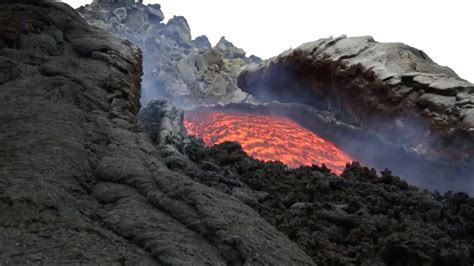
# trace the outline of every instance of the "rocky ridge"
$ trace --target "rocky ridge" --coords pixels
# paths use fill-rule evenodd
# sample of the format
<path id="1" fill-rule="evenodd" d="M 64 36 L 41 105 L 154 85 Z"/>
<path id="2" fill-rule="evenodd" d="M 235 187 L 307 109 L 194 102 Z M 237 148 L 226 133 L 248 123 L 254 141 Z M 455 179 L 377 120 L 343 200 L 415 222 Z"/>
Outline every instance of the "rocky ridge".
<path id="1" fill-rule="evenodd" d="M 94 4 L 79 8 L 78 12 L 91 24 L 129 40 L 140 47 L 144 55 L 143 65 L 145 70 L 142 86 L 142 105 L 154 99 L 165 98 L 172 100 L 174 104 L 186 109 L 190 109 L 201 105 L 224 104 L 239 102 L 255 102 L 255 98 L 237 88 L 237 78 L 242 68 L 249 64 L 262 62 L 259 58 L 254 56 L 246 57 L 244 52 L 223 37 L 213 48 L 205 35 L 192 39 L 190 27 L 184 17 L 176 16 L 163 23 L 164 16 L 159 4 L 144 5 L 140 3 L 127 6 L 103 6 Z"/>
<path id="2" fill-rule="evenodd" d="M 156 148 L 136 118 L 139 107 L 141 64 L 141 53 L 137 47 L 102 30 L 90 26 L 73 9 L 62 3 L 44 2 L 14 3 L 0 3 L 0 62 L 0 97 L 3 101 L 0 116 L 0 264 L 64 264 L 177 265 L 190 263 L 224 265 L 272 264 L 277 265 L 314 265 L 313 261 L 293 242 L 257 214 L 253 209 L 231 196 L 201 184 L 184 175 L 169 170 L 164 164 Z"/>
<path id="3" fill-rule="evenodd" d="M 304 44 L 293 50 L 287 51 L 259 66 L 249 66 L 239 78 L 239 87 L 262 100 L 296 101 L 325 109 L 341 109 L 369 128 L 376 130 L 388 140 L 405 146 L 409 149 L 423 156 L 448 163 L 469 164 L 474 160 L 474 115 L 474 85 L 460 78 L 450 68 L 440 66 L 434 62 L 422 51 L 401 43 L 378 43 L 371 37 L 342 37 L 326 38 Z"/>

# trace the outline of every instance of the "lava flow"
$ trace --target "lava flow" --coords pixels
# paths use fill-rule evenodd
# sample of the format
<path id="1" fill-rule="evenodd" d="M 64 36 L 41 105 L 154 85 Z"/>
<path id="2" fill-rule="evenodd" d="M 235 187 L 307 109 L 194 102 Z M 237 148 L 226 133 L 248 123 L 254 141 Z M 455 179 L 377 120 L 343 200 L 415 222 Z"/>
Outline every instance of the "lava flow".
<path id="1" fill-rule="evenodd" d="M 285 118 L 265 115 L 259 115 L 234 112 L 230 113 L 224 112 L 188 112 L 185 117 L 184 124 L 189 134 L 202 138 L 206 145 L 213 145 L 221 143 L 225 141 L 232 141 L 239 142 L 244 150 L 251 156 L 257 159 L 265 161 L 281 161 L 293 169 L 302 165 L 324 164 L 338 175 L 344 170 L 346 163 L 351 162 L 351 158 L 332 143 L 324 139 L 293 121 Z"/>

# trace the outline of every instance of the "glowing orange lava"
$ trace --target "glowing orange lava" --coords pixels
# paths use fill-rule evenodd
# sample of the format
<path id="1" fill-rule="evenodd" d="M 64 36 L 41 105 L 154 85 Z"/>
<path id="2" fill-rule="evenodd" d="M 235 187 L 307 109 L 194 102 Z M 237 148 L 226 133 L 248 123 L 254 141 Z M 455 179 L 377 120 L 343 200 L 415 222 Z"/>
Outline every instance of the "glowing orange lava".
<path id="1" fill-rule="evenodd" d="M 232 112 L 234 113 L 214 112 L 188 112 L 185 117 L 184 124 L 189 134 L 200 137 L 208 145 L 212 145 L 221 143 L 225 141 L 234 141 L 239 142 L 245 151 L 254 158 L 265 161 L 280 161 L 293 168 L 303 165 L 324 164 L 338 175 L 344 170 L 346 163 L 351 162 L 351 158 L 332 143 L 322 138 L 291 120 L 285 118 L 272 116 Z"/>

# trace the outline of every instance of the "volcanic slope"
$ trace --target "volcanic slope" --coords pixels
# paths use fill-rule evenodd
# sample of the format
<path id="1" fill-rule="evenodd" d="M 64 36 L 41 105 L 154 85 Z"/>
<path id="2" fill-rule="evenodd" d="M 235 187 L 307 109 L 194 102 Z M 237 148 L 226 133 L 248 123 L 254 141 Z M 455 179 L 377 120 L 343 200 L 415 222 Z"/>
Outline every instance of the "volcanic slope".
<path id="1" fill-rule="evenodd" d="M 156 149 L 134 116 L 139 107 L 141 64 L 140 51 L 128 41 L 120 39 L 89 25 L 70 7 L 61 3 L 38 3 L 22 4 L 1 2 L 0 9 L 0 96 L 2 103 L 0 119 L 0 265 L 18 264 L 70 265 L 87 264 L 114 265 L 192 264 L 241 265 L 257 264 L 290 265 L 313 265 L 313 261 L 293 242 L 262 218 L 248 206 L 233 197 L 198 183 L 187 176 L 170 171 L 163 164 Z"/>
<path id="2" fill-rule="evenodd" d="M 352 164 L 340 177 L 318 167 L 307 167 L 289 171 L 283 164 L 267 164 L 250 159 L 237 144 L 227 142 L 209 149 L 198 140 L 184 135 L 182 113 L 169 103 L 156 102 L 140 112 L 141 124 L 137 119 L 140 92 L 141 58 L 139 50 L 129 42 L 90 26 L 69 7 L 60 3 L 0 3 L 0 97 L 2 104 L 0 120 L 0 264 L 41 264 L 50 265 L 65 264 L 142 265 L 165 264 L 267 265 L 362 264 L 404 264 L 473 265 L 473 199 L 462 193 L 441 195 L 425 192 L 407 185 L 386 171 L 380 178 L 371 171 Z"/>
<path id="3" fill-rule="evenodd" d="M 280 163 L 264 163 L 249 157 L 237 143 L 226 142 L 210 147 L 206 146 L 202 140 L 188 136 L 183 127 L 183 113 L 166 101 L 156 101 L 140 111 L 140 118 L 158 148 L 163 160 L 170 169 L 188 176 L 210 187 L 231 195 L 250 206 L 270 223 L 296 243 L 319 265 L 471 265 L 474 261 L 474 200 L 465 193 L 434 193 L 411 186 L 387 170 L 378 173 L 357 163 L 349 164 L 340 176 L 333 174 L 328 168 L 315 166 L 291 169 Z"/>

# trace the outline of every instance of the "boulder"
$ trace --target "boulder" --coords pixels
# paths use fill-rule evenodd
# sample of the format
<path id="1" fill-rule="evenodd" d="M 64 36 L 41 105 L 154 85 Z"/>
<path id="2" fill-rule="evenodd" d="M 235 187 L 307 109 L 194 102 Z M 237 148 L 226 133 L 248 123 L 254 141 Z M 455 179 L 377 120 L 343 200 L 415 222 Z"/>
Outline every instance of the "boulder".
<path id="1" fill-rule="evenodd" d="M 472 109 L 465 110 L 467 111 L 464 114 L 463 123 L 466 129 L 472 134 L 474 133 L 474 109 L 470 108 Z"/>
<path id="2" fill-rule="evenodd" d="M 260 57 L 253 55 L 251 55 L 248 59 L 250 62 L 250 64 L 259 64 L 263 63 L 263 59 L 260 58 Z"/>
<path id="3" fill-rule="evenodd" d="M 290 169 L 278 162 L 262 162 L 249 157 L 237 143 L 225 142 L 208 148 L 201 140 L 186 135 L 182 127 L 183 114 L 168 101 L 154 101 L 141 111 L 140 119 L 159 149 L 168 166 L 178 172 L 182 172 L 205 185 L 231 196 L 255 210 L 270 223 L 294 241 L 319 265 L 331 264 L 344 265 L 387 265 L 394 263 L 405 265 L 430 264 L 442 264 L 447 261 L 456 265 L 470 265 L 473 243 L 471 230 L 474 222 L 471 218 L 474 210 L 474 200 L 465 193 L 434 193 L 412 186 L 388 170 L 384 170 L 380 174 L 357 163 L 348 164 L 342 176 L 336 176 L 324 167 L 310 166 Z M 192 116 L 215 111 L 244 111 L 250 113 L 280 115 L 294 113 L 295 117 L 309 111 L 323 119 L 322 112 L 301 104 L 273 103 L 259 105 L 245 104 L 232 104 L 224 106 L 201 107 L 186 115 Z M 333 134 L 342 123 L 336 119 L 332 121 L 326 116 L 321 129 Z M 472 180 L 459 180 L 466 190 L 472 191 Z M 443 190 L 458 182 L 446 180 L 445 186 L 438 184 Z M 230 236 L 231 240 L 239 243 L 241 238 Z M 432 177 L 437 173 L 433 169 L 428 175 Z"/>
<path id="4" fill-rule="evenodd" d="M 5 57 L 0 57 L 0 85 L 16 78 L 19 76 L 20 72 L 16 64 L 11 60 Z"/>
<path id="5" fill-rule="evenodd" d="M 164 15 L 162 11 L 161 10 L 161 6 L 158 4 L 149 4 L 146 8 L 146 9 L 148 13 L 149 20 L 153 23 L 158 23 L 164 20 Z"/>
<path id="6" fill-rule="evenodd" d="M 450 111 L 455 107 L 456 102 L 456 98 L 453 96 L 445 96 L 432 93 L 426 93 L 424 94 L 418 98 L 418 103 L 422 108 L 426 107 L 435 112 L 441 112 L 439 113 Z"/>
<path id="7" fill-rule="evenodd" d="M 243 58 L 245 58 L 245 52 L 243 49 L 235 47 L 234 44 L 225 39 L 225 37 L 223 36 L 216 45 L 215 48 L 220 51 L 224 53 L 225 57 L 232 59 Z"/>
<path id="8" fill-rule="evenodd" d="M 193 40 L 194 45 L 199 49 L 211 49 L 212 47 L 211 42 L 210 44 L 208 37 L 204 35 L 200 35 L 202 36 L 199 36 Z"/>
<path id="9" fill-rule="evenodd" d="M 120 21 L 118 22 L 123 22 L 127 17 L 127 9 L 125 7 L 121 7 L 116 9 L 113 11 L 113 13 L 117 18 Z"/>
<path id="10" fill-rule="evenodd" d="M 167 37 L 174 39 L 178 42 L 182 42 L 189 43 L 192 41 L 190 28 L 185 18 L 181 16 L 173 16 L 167 23 L 165 28 L 164 33 Z"/>

